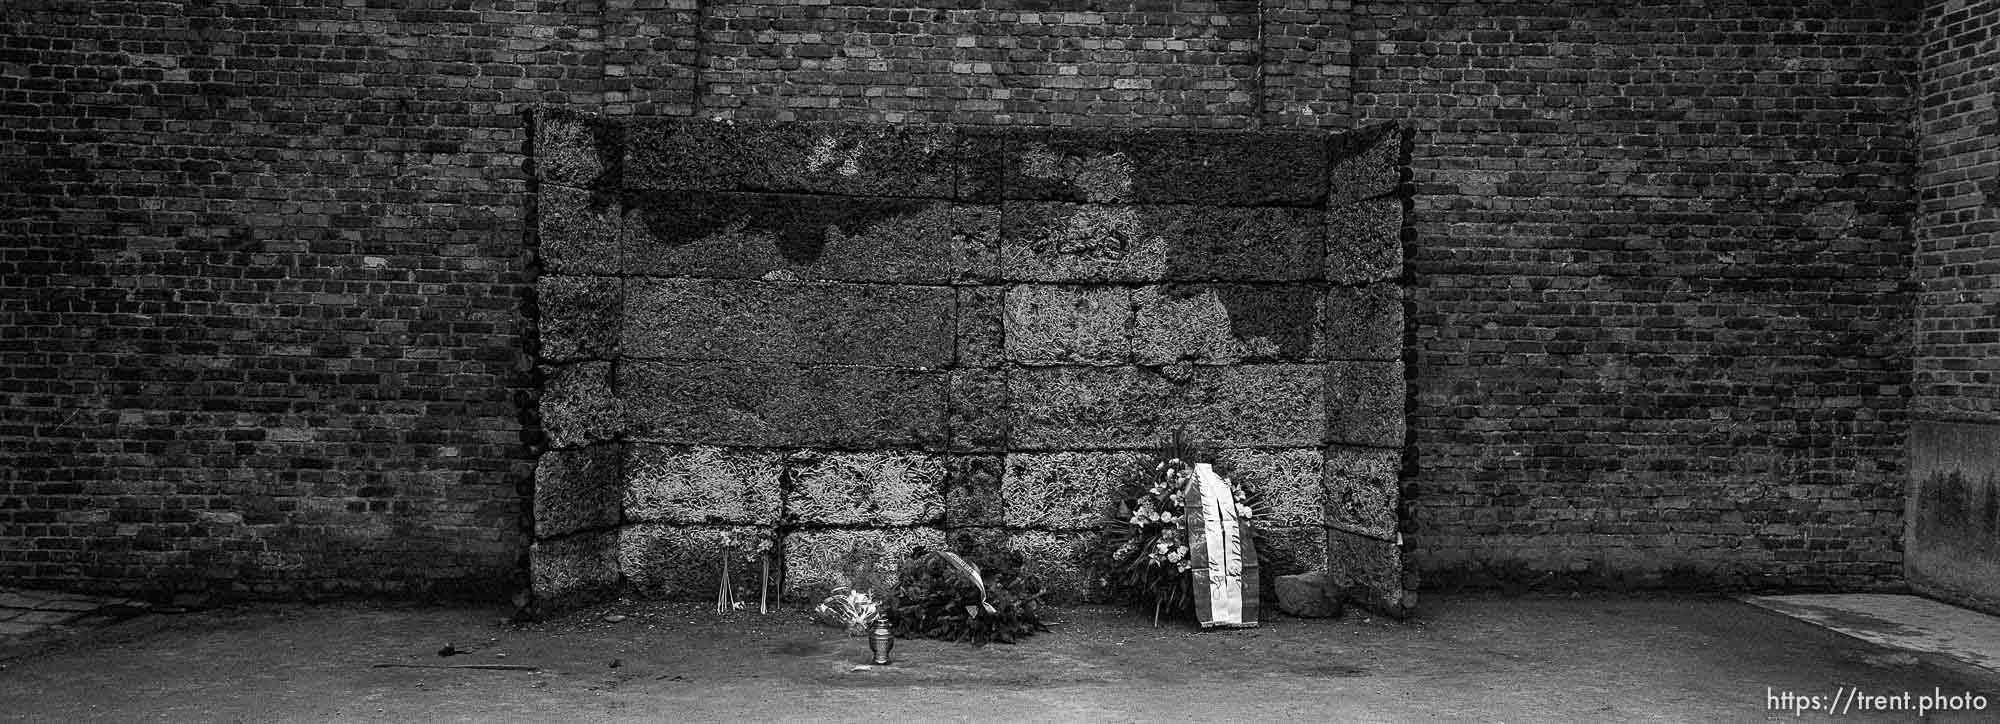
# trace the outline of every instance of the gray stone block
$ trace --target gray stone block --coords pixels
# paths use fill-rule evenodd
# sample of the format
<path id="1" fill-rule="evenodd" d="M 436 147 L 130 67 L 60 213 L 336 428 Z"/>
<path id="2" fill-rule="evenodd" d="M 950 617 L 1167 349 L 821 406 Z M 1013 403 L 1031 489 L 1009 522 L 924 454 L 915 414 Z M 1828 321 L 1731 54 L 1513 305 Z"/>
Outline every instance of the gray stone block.
<path id="1" fill-rule="evenodd" d="M 1168 364 L 1185 361 L 1200 364 L 1232 364 L 1245 361 L 1302 361 L 1315 357 L 1320 299 L 1313 286 L 1186 285 L 1147 286 L 1133 291 L 1136 318 L 1135 353 L 1140 364 Z"/>
<path id="2" fill-rule="evenodd" d="M 952 529 L 985 526 L 998 526 L 1004 524 L 1004 509 L 1001 485 L 1003 474 L 1003 458 L 999 456 L 954 456 L 948 459 L 944 491 L 944 525 Z"/>
<path id="3" fill-rule="evenodd" d="M 1062 285 L 1021 285 L 1010 288 L 1006 294 L 1004 343 L 1007 360 L 1024 364 L 1117 364 L 1129 362 L 1132 355 L 1131 331 L 1133 311 L 1130 290 L 1117 287 Z"/>
<path id="4" fill-rule="evenodd" d="M 1322 357 L 1339 360 L 1400 360 L 1402 355 L 1404 326 L 1403 290 L 1395 284 L 1379 283 L 1360 287 L 1335 287 L 1327 291 L 1324 307 Z"/>
<path id="5" fill-rule="evenodd" d="M 1011 202 L 1002 206 L 1000 273 L 1007 280 L 1054 282 L 1149 281 L 1161 279 L 1166 272 L 1167 240 L 1159 225 L 1139 206 Z"/>
<path id="6" fill-rule="evenodd" d="M 1325 527 L 1315 526 L 1261 526 L 1257 528 L 1259 556 L 1263 559 L 1266 589 L 1272 587 L 1271 581 L 1278 576 L 1323 569 L 1327 561 L 1327 540 Z"/>
<path id="7" fill-rule="evenodd" d="M 996 205 L 957 204 L 951 207 L 952 234 L 951 243 L 952 280 L 956 283 L 988 283 L 1002 279 L 1002 254 L 1003 250 L 1001 208 Z"/>
<path id="8" fill-rule="evenodd" d="M 958 452 L 998 452 L 1007 448 L 1011 404 L 1007 374 L 998 370 L 951 370 L 948 380 L 948 407 L 949 449 Z"/>
<path id="9" fill-rule="evenodd" d="M 1323 203 L 1327 192 L 1327 145 L 1323 135 L 1285 132 L 1217 133 L 1194 131 L 1067 129 L 1037 129 L 1012 136 L 1004 153 L 1007 164 L 1003 195 L 1009 199 L 1071 201 L 1098 203 L 1177 203 L 1233 206 L 1316 205 Z"/>
<path id="10" fill-rule="evenodd" d="M 959 172 L 957 131 L 949 126 L 907 125 L 872 125 L 826 122 L 785 123 L 663 120 L 632 123 L 626 135 L 625 186 L 638 189 L 791 191 L 867 196 L 953 198 Z"/>
<path id="11" fill-rule="evenodd" d="M 630 592 L 644 598 L 690 601 L 714 601 L 720 586 L 725 557 L 728 561 L 731 589 L 736 599 L 754 606 L 759 599 L 759 587 L 764 584 L 764 553 L 755 549 L 754 540 L 773 535 L 770 528 L 754 526 L 703 526 L 656 524 L 634 524 L 619 530 L 619 562 Z M 773 560 L 770 570 L 771 601 L 776 604 L 780 579 L 779 562 Z"/>
<path id="12" fill-rule="evenodd" d="M 1285 450 L 1227 449 L 1216 452 L 1216 470 L 1242 485 L 1247 485 L 1263 493 L 1263 504 L 1256 519 L 1258 526 L 1320 526 L 1324 524 L 1325 504 L 1323 461 L 1321 450 L 1314 448 Z"/>
<path id="13" fill-rule="evenodd" d="M 845 367 L 805 367 L 758 363 L 630 361 L 620 365 L 618 384 L 633 439 L 674 443 L 758 446 L 868 448 L 886 446 L 942 447 L 945 441 L 945 372 Z"/>
<path id="14" fill-rule="evenodd" d="M 787 462 L 790 478 L 784 506 L 787 521 L 811 524 L 901 526 L 938 524 L 943 520 L 946 461 L 942 456 L 910 452 L 882 451 L 878 452 L 797 452 Z"/>
<path id="15" fill-rule="evenodd" d="M 1141 208 L 1142 225 L 1165 238 L 1167 279 L 1175 281 L 1304 281 L 1321 279 L 1320 267 L 1325 248 L 1325 213 L 1313 208 L 1262 207 L 1158 206 Z"/>
<path id="16" fill-rule="evenodd" d="M 690 524 L 777 525 L 779 519 L 784 468 L 784 452 L 709 447 L 632 444 L 626 466 L 626 484 L 622 502 L 627 520 L 638 522 Z"/>
<path id="17" fill-rule="evenodd" d="M 1376 612 L 1394 616 L 1407 615 L 1414 604 L 1414 596 L 1407 596 L 1403 584 L 1403 562 L 1401 548 L 1394 543 L 1328 528 L 1328 566 L 1329 578 L 1345 600 Z"/>
<path id="18" fill-rule="evenodd" d="M 1354 131 L 1335 138 L 1333 142 L 1334 161 L 1329 171 L 1330 183 L 1329 204 L 1337 205 L 1394 193 L 1402 182 L 1403 170 L 1405 165 L 1404 138 L 1400 128 L 1392 124 L 1384 124 Z"/>
<path id="19" fill-rule="evenodd" d="M 1198 437 L 1218 447 L 1295 447 L 1316 446 L 1323 438 L 1327 422 L 1326 372 L 1320 365 L 1276 364 L 1229 367 L 1195 367 L 1185 395 L 1173 411 L 1174 422 L 1191 430 Z"/>
<path id="20" fill-rule="evenodd" d="M 1355 361 L 1351 362 L 1331 362 L 1326 365 L 1326 420 L 1327 442 L 1342 444 L 1397 448 L 1404 444 L 1406 387 L 1402 362 Z"/>
<path id="21" fill-rule="evenodd" d="M 549 361 L 568 361 L 582 359 L 609 359 L 617 356 L 620 319 L 622 315 L 623 286 L 621 280 L 610 277 L 581 276 L 544 276 L 536 281 L 538 319 L 536 324 L 540 343 L 539 358 Z"/>
<path id="22" fill-rule="evenodd" d="M 1015 369 L 1008 377 L 1009 448 L 1017 450 L 1055 450 L 1081 448 L 1147 448 L 1153 446 L 1164 431 L 1170 429 L 1178 390 L 1156 371 L 1127 367 L 1103 368 L 1050 367 Z"/>
<path id="23" fill-rule="evenodd" d="M 1090 559 L 1094 534 L 1086 532 L 1010 530 L 1002 546 L 1023 556 L 1022 574 L 1037 578 L 1045 588 L 1045 603 L 1072 604 L 1096 598 L 1103 588 L 1093 578 Z"/>
<path id="24" fill-rule="evenodd" d="M 956 365 L 960 367 L 994 367 L 1004 362 L 1004 287 L 978 286 L 957 289 L 956 324 Z"/>
<path id="25" fill-rule="evenodd" d="M 1278 576 L 1274 579 L 1279 608 L 1289 615 L 1310 618 L 1333 617 L 1340 616 L 1344 608 L 1339 592 L 1326 571 L 1313 571 L 1305 573 Z"/>
<path id="26" fill-rule="evenodd" d="M 950 288 L 864 284 L 770 283 L 733 280 L 631 279 L 627 281 L 621 349 L 626 356 L 648 358 L 944 367 L 953 363 L 955 291 Z"/>
<path id="27" fill-rule="evenodd" d="M 879 598 L 888 596 L 894 588 L 898 571 L 914 548 L 942 549 L 947 538 L 939 528 L 915 528 L 828 529 L 795 531 L 786 536 L 783 547 L 787 597 L 816 603 L 838 586 L 873 592 Z"/>
<path id="28" fill-rule="evenodd" d="M 1005 525 L 1015 529 L 1067 530 L 1091 530 L 1097 528 L 1109 513 L 1115 492 L 1121 484 L 1143 478 L 1148 457 L 1142 453 L 1061 452 L 1047 453 L 1016 453 L 1007 454 L 1001 486 Z"/>
<path id="29" fill-rule="evenodd" d="M 1393 280 L 1402 277 L 1404 264 L 1402 234 L 1404 223 L 1404 200 L 1397 197 L 1383 197 L 1338 205 L 1328 209 L 1326 220 L 1326 272 L 1328 280 L 1336 283 L 1353 284 Z"/>
<path id="30" fill-rule="evenodd" d="M 996 276 L 998 263 L 997 210 L 955 206 L 940 200 L 729 192 L 636 192 L 626 196 L 630 231 L 626 260 L 629 273 L 714 278 L 767 278 L 936 284 Z"/>
<path id="31" fill-rule="evenodd" d="M 598 361 L 540 368 L 543 379 L 539 407 L 542 428 L 551 447 L 574 447 L 614 439 L 621 431 L 621 403 L 612 390 L 611 363 Z"/>
<path id="32" fill-rule="evenodd" d="M 585 605 L 615 597 L 619 590 L 618 532 L 613 530 L 580 533 L 558 539 L 538 541 L 529 550 L 530 584 L 536 610 L 546 612 Z"/>
<path id="33" fill-rule="evenodd" d="M 1393 539 L 1397 533 L 1399 521 L 1401 451 L 1392 449 L 1330 446 L 1325 449 L 1325 519 L 1328 525 L 1379 538 Z"/>
<path id="34" fill-rule="evenodd" d="M 541 108 L 534 113 L 533 156 L 532 166 L 535 177 L 542 182 L 582 188 L 615 187 L 618 183 L 618 168 L 622 154 L 622 124 L 593 115 L 562 108 Z"/>
<path id="35" fill-rule="evenodd" d="M 624 266 L 624 251 L 630 231 L 623 217 L 623 207 L 613 195 L 557 186 L 543 186 L 538 192 L 535 211 L 538 243 L 538 260 L 545 271 L 557 274 L 586 274 L 609 275 L 620 273 Z"/>
<path id="36" fill-rule="evenodd" d="M 614 526 L 620 522 L 620 500 L 624 489 L 623 446 L 612 444 L 570 449 L 555 449 L 543 453 L 537 463 L 534 492 L 534 513 L 535 535 L 539 538 L 550 538 L 582 530 Z"/>

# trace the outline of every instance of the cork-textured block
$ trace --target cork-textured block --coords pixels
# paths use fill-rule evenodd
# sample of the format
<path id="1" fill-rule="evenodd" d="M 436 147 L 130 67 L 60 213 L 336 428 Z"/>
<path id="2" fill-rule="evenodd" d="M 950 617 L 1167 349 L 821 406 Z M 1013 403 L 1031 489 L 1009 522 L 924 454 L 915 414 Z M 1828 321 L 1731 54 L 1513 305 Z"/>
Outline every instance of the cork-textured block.
<path id="1" fill-rule="evenodd" d="M 1318 448 L 1274 450 L 1248 449 L 1227 449 L 1216 452 L 1216 469 L 1240 484 L 1254 487 L 1263 493 L 1263 508 L 1256 520 L 1259 526 L 1320 526 L 1324 523 L 1325 500 L 1322 452 Z"/>
<path id="2" fill-rule="evenodd" d="M 811 524 L 908 526 L 937 524 L 943 520 L 946 459 L 938 455 L 893 451 L 859 452 L 810 452 L 795 452 L 786 463 L 790 480 L 784 506 L 787 521 Z"/>
<path id="3" fill-rule="evenodd" d="M 1156 371 L 1129 367 L 1098 368 L 1048 367 L 1015 369 L 1008 377 L 1008 437 L 1011 450 L 1053 450 L 1083 448 L 1147 448 L 1153 446 L 1168 427 L 1177 401 L 1177 389 Z"/>
<path id="4" fill-rule="evenodd" d="M 543 367 L 541 371 L 543 382 L 539 404 L 540 422 L 551 447 L 573 447 L 614 438 L 621 430 L 621 402 L 613 392 L 610 362 L 593 361 L 574 364 Z"/>
<path id="5" fill-rule="evenodd" d="M 1317 446 L 1323 438 L 1327 419 L 1326 373 L 1320 365 L 1278 364 L 1229 367 L 1197 367 L 1180 404 L 1174 410 L 1176 422 L 1188 427 L 1195 435 L 1219 447 L 1294 447 Z"/>
<path id="6" fill-rule="evenodd" d="M 948 381 L 948 409 L 949 449 L 958 452 L 992 452 L 1006 450 L 1008 437 L 1010 398 L 1007 374 L 997 370 L 959 369 L 950 371 Z"/>
<path id="7" fill-rule="evenodd" d="M 814 529 L 795 531 L 787 535 L 783 544 L 787 597 L 813 602 L 820 601 L 835 587 L 849 587 L 883 596 L 893 590 L 900 567 L 915 548 L 942 549 L 946 541 L 946 534 L 939 528 L 920 527 L 916 528 Z"/>
<path id="8" fill-rule="evenodd" d="M 550 107 L 538 109 L 534 114 L 533 153 L 534 176 L 543 183 L 585 188 L 616 186 L 619 181 L 619 167 L 623 153 L 622 140 L 624 124 L 593 115 L 567 109 Z"/>
<path id="9" fill-rule="evenodd" d="M 1327 188 L 1327 149 L 1324 135 L 1285 132 L 1252 132 L 1223 134 L 1172 130 L 1110 130 L 1047 128 L 1015 135 L 1005 150 L 1006 170 L 1003 194 L 1007 199 L 1116 203 L 1172 203 L 1247 206 L 1319 205 L 1325 201 Z"/>
<path id="10" fill-rule="evenodd" d="M 1232 364 L 1247 361 L 1302 361 L 1315 357 L 1321 297 L 1310 285 L 1261 286 L 1201 284 L 1180 284 L 1143 287 L 1132 291 L 1135 309 L 1135 355 L 1139 364 L 1168 364 L 1184 361 L 1200 364 Z"/>
<path id="11" fill-rule="evenodd" d="M 1397 197 L 1383 197 L 1334 206 L 1328 210 L 1326 220 L 1326 272 L 1328 281 L 1344 284 L 1355 284 L 1393 280 L 1402 276 L 1404 264 L 1402 238 L 1404 219 L 1404 201 Z"/>
<path id="12" fill-rule="evenodd" d="M 736 599 L 754 606 L 763 582 L 763 555 L 753 544 L 758 538 L 771 536 L 771 528 L 755 526 L 705 526 L 661 524 L 633 524 L 619 530 L 618 547 L 619 563 L 631 593 L 653 599 L 714 601 L 727 558 L 731 587 Z M 772 600 L 776 601 L 779 570 L 776 560 L 772 561 L 770 581 Z"/>
<path id="13" fill-rule="evenodd" d="M 1327 528 L 1327 554 L 1329 575 L 1334 585 L 1342 590 L 1345 600 L 1378 612 L 1399 615 L 1408 612 L 1404 592 L 1402 551 L 1396 543 Z"/>
<path id="14" fill-rule="evenodd" d="M 749 121 L 659 120 L 633 123 L 626 134 L 625 186 L 637 189 L 790 191 L 866 196 L 953 198 L 958 172 L 958 131 L 949 126 L 877 125 L 826 122 L 770 123 Z"/>
<path id="15" fill-rule="evenodd" d="M 1358 287 L 1335 287 L 1327 290 L 1323 309 L 1321 357 L 1338 360 L 1398 360 L 1402 357 L 1404 325 L 1402 288 L 1393 284 L 1379 283 Z"/>
<path id="16" fill-rule="evenodd" d="M 1325 247 L 1325 213 L 1315 208 L 1265 207 L 1155 206 L 1141 208 L 1142 224 L 1165 239 L 1166 263 L 1165 278 L 1174 281 L 1299 281 L 1320 279 L 1320 267 Z"/>
<path id="17" fill-rule="evenodd" d="M 674 191 L 628 193 L 623 203 L 630 208 L 625 262 L 628 273 L 711 278 L 786 279 L 942 284 L 961 279 L 993 277 L 998 265 L 997 211 L 955 207 L 947 202 L 917 199 L 790 194 Z"/>
<path id="18" fill-rule="evenodd" d="M 738 280 L 670 279 L 631 279 L 627 281 L 621 350 L 628 357 L 701 360 L 854 364 L 907 367 L 952 365 L 955 354 L 954 316 L 955 294 L 952 288 L 867 284 L 815 283 L 766 283 Z"/>
<path id="19" fill-rule="evenodd" d="M 985 204 L 996 203 L 1002 199 L 1006 162 L 1014 138 L 1026 135 L 1023 131 L 1002 127 L 962 126 L 959 130 L 958 164 L 956 182 L 956 199 Z"/>
<path id="20" fill-rule="evenodd" d="M 1258 553 L 1263 564 L 1260 568 L 1264 589 L 1274 589 L 1276 577 L 1325 569 L 1327 562 L 1327 530 L 1319 526 L 1293 526 L 1259 525 L 1257 529 Z"/>
<path id="21" fill-rule="evenodd" d="M 1095 598 L 1101 591 L 1091 572 L 1091 556 L 1094 534 L 1085 532 L 1022 530 L 1009 531 L 1003 544 L 1006 549 L 1022 555 L 1022 574 L 1038 579 L 1045 588 L 1045 603 L 1072 604 Z"/>
<path id="22" fill-rule="evenodd" d="M 1392 124 L 1384 124 L 1358 130 L 1333 138 L 1334 161 L 1329 172 L 1329 204 L 1336 205 L 1387 195 L 1395 192 L 1401 183 L 1405 161 L 1403 135 L 1399 127 Z"/>
<path id="23" fill-rule="evenodd" d="M 1325 464 L 1324 482 L 1326 506 L 1325 517 L 1327 525 L 1385 539 L 1393 539 L 1397 532 L 1399 517 L 1401 452 L 1391 449 L 1330 446 L 1324 450 Z"/>
<path id="24" fill-rule="evenodd" d="M 624 284 L 617 278 L 592 276 L 544 276 L 536 281 L 536 305 L 539 315 L 536 325 L 540 341 L 539 357 L 549 361 L 566 361 L 582 359 L 607 359 L 617 356 Z"/>
<path id="25" fill-rule="evenodd" d="M 580 533 L 557 539 L 538 541 L 529 548 L 530 585 L 537 609 L 554 610 L 585 605 L 617 596 L 620 580 L 618 549 L 619 533 L 613 530 Z"/>
<path id="26" fill-rule="evenodd" d="M 1056 203 L 1009 202 L 1001 208 L 1000 276 L 1010 281 L 1066 282 L 1141 281 L 1159 280 L 1166 274 L 1167 238 L 1145 207 Z"/>
<path id="27" fill-rule="evenodd" d="M 620 366 L 618 384 L 631 437 L 648 441 L 693 444 L 867 448 L 886 446 L 941 447 L 945 439 L 945 372 L 846 367 L 809 367 L 753 363 L 628 361 Z"/>
<path id="28" fill-rule="evenodd" d="M 999 526 L 1005 523 L 1001 483 L 1003 475 L 1003 457 L 994 455 L 954 456 L 947 460 L 944 490 L 944 524 L 949 528 L 980 526 Z"/>
<path id="29" fill-rule="evenodd" d="M 776 525 L 779 521 L 782 480 L 785 468 L 782 451 L 730 449 L 707 446 L 674 446 L 639 443 L 631 445 L 625 471 L 626 483 L 622 503 L 627 521 L 690 524 Z"/>
<path id="30" fill-rule="evenodd" d="M 992 367 L 1001 364 L 1005 358 L 1004 288 L 995 285 L 957 288 L 956 317 L 956 367 Z"/>
<path id="31" fill-rule="evenodd" d="M 1061 364 L 1119 364 L 1131 361 L 1133 313 L 1131 291 L 1118 287 L 1063 285 L 1019 285 L 1007 290 L 1005 297 L 1004 345 L 1007 359 L 1015 363 L 1038 365 Z"/>
<path id="32" fill-rule="evenodd" d="M 623 466 L 625 451 L 622 445 L 611 444 L 569 449 L 554 449 L 543 453 L 538 461 L 535 474 L 533 511 L 535 535 L 539 538 L 548 538 L 588 529 L 610 527 L 620 523 L 620 501 L 625 486 Z"/>
<path id="33" fill-rule="evenodd" d="M 1403 364 L 1399 361 L 1387 362 L 1368 361 L 1338 362 L 1326 364 L 1326 440 L 1330 443 L 1396 448 L 1404 445 L 1406 387 Z"/>
<path id="34" fill-rule="evenodd" d="M 550 273 L 612 275 L 622 272 L 629 228 L 623 215 L 625 210 L 615 195 L 557 186 L 542 186 L 536 198 L 537 257 L 544 270 Z"/>
<path id="35" fill-rule="evenodd" d="M 1087 530 L 1096 528 L 1108 514 L 1115 491 L 1122 484 L 1144 476 L 1145 453 L 1095 452 L 1054 452 L 1050 453 L 1012 453 L 1006 456 L 1005 471 L 1001 484 L 1005 523 L 1010 529 Z"/>

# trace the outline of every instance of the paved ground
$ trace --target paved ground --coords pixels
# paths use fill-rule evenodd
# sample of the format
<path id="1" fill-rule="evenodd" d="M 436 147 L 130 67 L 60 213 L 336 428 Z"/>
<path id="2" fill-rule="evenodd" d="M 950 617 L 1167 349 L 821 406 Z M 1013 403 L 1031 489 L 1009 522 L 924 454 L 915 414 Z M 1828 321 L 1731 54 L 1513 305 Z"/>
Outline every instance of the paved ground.
<path id="1" fill-rule="evenodd" d="M 152 608 L 149 603 L 116 597 L 38 591 L 0 586 L 0 659 L 8 649 L 34 640 L 65 637 L 147 612 Z"/>
<path id="2" fill-rule="evenodd" d="M 927 641 L 900 641 L 895 666 L 866 668 L 864 642 L 809 623 L 801 612 L 715 614 L 699 605 L 622 603 L 535 625 L 505 625 L 501 609 L 271 606 L 135 618 L 74 636 L 55 648 L 0 660 L 0 721 L 574 721 L 1364 721 L 1593 722 L 1614 721 L 1993 721 L 2000 708 L 2000 677 L 1929 654 L 1894 650 L 1728 598 L 1436 597 L 1417 621 L 1276 619 L 1252 630 L 1197 632 L 1185 626 L 1151 627 L 1148 615 L 1101 608 L 1062 609 L 1058 629 L 1017 646 L 973 647 Z M 1879 711 L 1907 692 L 1912 710 L 1924 695 L 1983 697 L 1984 711 Z M 1812 697 L 1846 702 L 1846 713 L 1793 712 Z"/>
<path id="3" fill-rule="evenodd" d="M 2000 675 L 2000 618 L 1912 595 L 1872 594 L 1825 594 L 1821 595 L 1745 596 L 1744 601 L 1886 647 L 1934 654 Z"/>

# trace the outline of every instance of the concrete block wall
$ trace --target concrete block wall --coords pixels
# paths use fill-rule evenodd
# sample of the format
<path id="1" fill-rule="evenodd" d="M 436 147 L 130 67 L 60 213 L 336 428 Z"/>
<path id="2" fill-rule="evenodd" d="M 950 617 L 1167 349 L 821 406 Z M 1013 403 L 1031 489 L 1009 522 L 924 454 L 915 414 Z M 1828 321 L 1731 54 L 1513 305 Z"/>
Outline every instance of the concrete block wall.
<path id="1" fill-rule="evenodd" d="M 551 108 L 537 124 L 539 240 L 546 273 L 537 280 L 542 424 L 551 446 L 539 462 L 531 568 L 539 601 L 556 606 L 625 591 L 668 597 L 712 596 L 724 535 L 748 530 L 777 538 L 788 588 L 809 597 L 837 585 L 884 585 L 910 548 L 969 541 L 1023 551 L 1066 599 L 1090 593 L 1083 557 L 1113 492 L 1165 433 L 1182 426 L 1220 448 L 1221 464 L 1268 487 L 1276 512 L 1266 522 L 1279 573 L 1325 567 L 1330 550 L 1391 541 L 1391 552 L 1348 553 L 1397 597 L 1404 581 L 1395 548 L 1405 388 L 1402 358 L 1405 137 L 1390 126 L 1348 133 L 1057 130 L 797 122 L 617 121 Z"/>

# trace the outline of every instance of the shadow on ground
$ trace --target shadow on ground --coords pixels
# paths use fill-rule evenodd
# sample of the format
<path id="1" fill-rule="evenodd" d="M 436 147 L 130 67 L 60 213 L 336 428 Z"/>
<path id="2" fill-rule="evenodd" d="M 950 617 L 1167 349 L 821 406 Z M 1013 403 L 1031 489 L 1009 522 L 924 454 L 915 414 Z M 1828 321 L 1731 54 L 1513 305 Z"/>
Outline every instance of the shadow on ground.
<path id="1" fill-rule="evenodd" d="M 1990 721 L 2000 703 L 2000 677 L 1884 648 L 1725 598 L 1497 597 L 1435 598 L 1419 620 L 1278 618 L 1252 630 L 1198 632 L 1187 626 L 1153 627 L 1148 615 L 1107 608 L 1060 609 L 1056 630 L 1011 647 L 899 640 L 892 667 L 866 667 L 866 642 L 814 624 L 801 611 L 716 613 L 695 604 L 619 603 L 536 624 L 506 624 L 504 609 L 263 606 L 172 616 L 142 616 L 0 661 L 0 721 L 703 721 L 1170 720 L 1235 721 L 1685 721 L 1802 720 L 1770 698 L 1787 692 L 1830 699 L 1842 686 L 1885 695 L 1973 692 L 1992 702 L 1987 711 L 1933 714 L 1933 721 Z M 1840 721 L 1913 721 L 1915 712 L 1848 712 Z"/>

